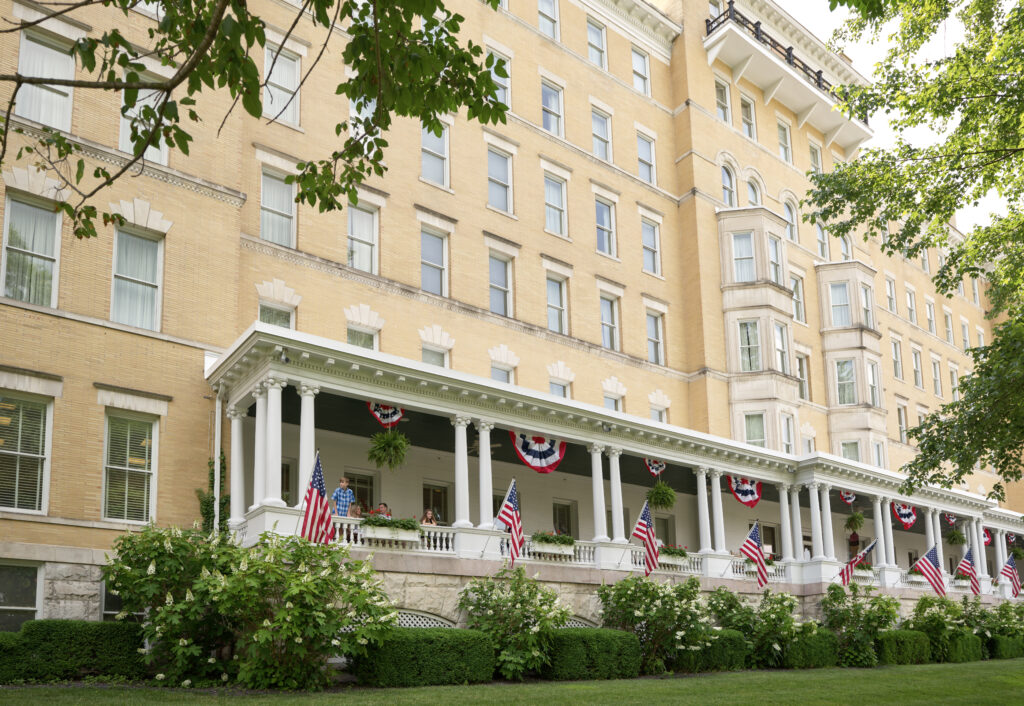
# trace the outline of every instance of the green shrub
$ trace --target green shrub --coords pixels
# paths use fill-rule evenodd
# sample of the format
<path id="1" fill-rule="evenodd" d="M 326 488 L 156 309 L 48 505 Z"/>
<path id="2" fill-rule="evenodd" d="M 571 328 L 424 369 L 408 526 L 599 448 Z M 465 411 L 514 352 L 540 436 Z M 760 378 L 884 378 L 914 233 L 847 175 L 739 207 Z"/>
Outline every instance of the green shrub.
<path id="1" fill-rule="evenodd" d="M 51 682 L 99 675 L 133 679 L 142 678 L 146 672 L 142 656 L 139 651 L 143 644 L 141 627 L 137 623 L 97 622 L 66 620 L 39 620 L 26 622 L 19 633 L 0 633 L 0 683 L 23 681 Z"/>
<path id="2" fill-rule="evenodd" d="M 923 596 L 916 602 L 911 617 L 905 622 L 905 627 L 923 632 L 928 635 L 931 647 L 931 659 L 936 662 L 950 662 L 951 638 L 953 634 L 964 621 L 962 605 L 946 598 L 937 596 Z"/>
<path id="3" fill-rule="evenodd" d="M 989 654 L 991 659 L 1010 659 L 1024 657 L 1024 638 L 1020 637 L 1010 637 L 999 635 L 995 635 L 989 641 Z"/>
<path id="4" fill-rule="evenodd" d="M 839 640 L 836 634 L 830 630 L 819 627 L 816 623 L 808 623 L 800 627 L 795 637 L 786 650 L 783 664 L 785 668 L 798 669 L 833 667 L 837 665 L 839 652 Z"/>
<path id="5" fill-rule="evenodd" d="M 730 671 L 743 669 L 749 660 L 750 643 L 740 631 L 727 629 L 723 629 L 712 632 L 712 639 L 708 645 L 698 650 L 690 650 L 680 651 L 673 667 L 678 671 L 694 673 L 718 671 Z"/>
<path id="6" fill-rule="evenodd" d="M 830 584 L 821 602 L 823 626 L 835 632 L 839 639 L 839 654 L 838 665 L 845 667 L 871 667 L 876 665 L 875 643 L 880 632 L 894 627 L 899 614 L 897 600 L 890 596 L 877 595 L 872 597 L 872 587 L 851 584 L 848 590 L 837 584 Z"/>
<path id="7" fill-rule="evenodd" d="M 752 643 L 749 657 L 751 666 L 762 668 L 778 667 L 782 665 L 786 649 L 796 634 L 796 625 L 793 613 L 797 605 L 797 599 L 786 593 L 774 593 L 765 589 L 757 608 L 745 603 L 736 595 L 724 588 L 719 588 L 710 595 L 708 601 L 709 608 L 721 627 L 739 631 Z"/>
<path id="8" fill-rule="evenodd" d="M 947 662 L 964 662 L 979 661 L 983 658 L 982 649 L 982 639 L 972 632 L 962 629 L 957 629 L 952 632 L 949 639 L 949 649 Z"/>
<path id="9" fill-rule="evenodd" d="M 493 647 L 487 635 L 479 631 L 445 628 L 394 628 L 382 644 L 370 647 L 366 654 L 355 660 L 353 671 L 360 683 L 377 687 L 402 687 L 489 682 L 493 677 L 495 666 Z"/>
<path id="10" fill-rule="evenodd" d="M 12 632 L 0 631 L 0 684 L 7 684 L 16 683 L 25 679 L 25 674 L 23 640 L 20 632 Z"/>
<path id="11" fill-rule="evenodd" d="M 639 675 L 641 660 L 640 643 L 634 634 L 619 630 L 592 628 L 570 628 L 554 631 L 551 642 L 550 663 L 541 668 L 540 675 L 543 679 L 560 680 L 582 680 L 635 678 Z"/>
<path id="12" fill-rule="evenodd" d="M 890 665 L 915 664 L 923 664 L 929 662 L 931 658 L 931 645 L 927 634 L 919 631 L 902 629 L 904 630 L 888 630 L 880 633 L 876 641 L 876 650 L 879 664 Z"/>

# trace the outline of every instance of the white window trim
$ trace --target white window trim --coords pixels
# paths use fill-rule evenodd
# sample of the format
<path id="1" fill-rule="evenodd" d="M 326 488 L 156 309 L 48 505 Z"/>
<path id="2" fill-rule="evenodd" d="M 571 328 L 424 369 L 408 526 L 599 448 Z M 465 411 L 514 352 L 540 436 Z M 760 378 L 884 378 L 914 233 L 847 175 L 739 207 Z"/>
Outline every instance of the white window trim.
<path id="1" fill-rule="evenodd" d="M 269 37 L 265 47 L 264 80 L 270 86 L 269 66 L 271 53 L 275 54 L 274 62 L 277 56 L 283 56 L 294 61 L 296 65 L 296 75 L 297 81 L 289 107 L 294 106 L 296 117 L 295 122 L 276 116 L 283 110 L 285 106 L 269 106 L 266 99 L 267 87 L 263 88 L 263 117 L 272 119 L 276 122 L 289 126 L 298 127 L 301 123 L 301 102 L 302 74 L 302 55 L 292 49 L 294 42 L 290 42 L 284 47 L 278 42 L 269 41 Z"/>
<path id="2" fill-rule="evenodd" d="M 430 224 L 423 223 L 421 218 L 421 225 L 420 232 L 426 232 L 443 240 L 442 253 L 442 261 L 441 294 L 436 294 L 422 289 L 422 273 L 419 284 L 422 291 L 436 296 L 449 297 L 450 257 L 449 253 L 451 232 L 439 230 Z M 420 260 L 422 268 L 423 261 L 422 243 L 421 246 Z"/>
<path id="3" fill-rule="evenodd" d="M 135 237 L 151 240 L 157 242 L 157 271 L 158 275 L 156 301 L 154 316 L 156 327 L 152 330 L 158 332 L 162 331 L 162 307 L 164 268 L 164 244 L 165 238 L 159 234 L 151 234 L 138 229 L 128 228 L 115 228 L 115 235 L 111 266 L 110 305 L 110 320 L 113 321 L 115 288 L 117 273 L 117 240 L 122 232 Z M 122 322 L 117 322 L 135 328 L 142 328 Z"/>
<path id="4" fill-rule="evenodd" d="M 622 333 L 621 296 L 616 296 L 613 292 L 606 289 L 601 289 L 599 279 L 599 323 L 601 335 L 601 347 L 609 350 L 621 352 L 622 348 Z M 601 302 L 608 301 L 611 306 L 612 321 L 608 324 L 601 318 Z M 612 337 L 611 346 L 604 346 L 604 330 L 607 325 L 611 326 L 612 330 Z"/>
<path id="5" fill-rule="evenodd" d="M 487 206 L 492 209 L 504 214 L 515 215 L 514 186 L 514 177 L 513 173 L 514 165 L 514 152 L 510 152 L 499 146 L 487 138 L 487 134 L 485 132 L 485 141 L 488 145 L 487 152 L 489 157 L 492 152 L 506 160 L 507 166 L 508 179 L 507 184 L 504 185 L 507 190 L 507 209 L 502 209 L 489 203 L 489 190 L 488 191 Z M 487 180 L 489 185 L 492 180 L 488 172 Z M 502 140 L 500 141 L 507 144 L 507 141 Z"/>
<path id="6" fill-rule="evenodd" d="M 639 93 L 646 96 L 651 96 L 652 92 L 652 83 L 650 53 L 634 45 L 632 45 L 630 55 L 630 64 L 633 89 Z M 644 60 L 644 83 L 645 89 L 642 91 L 636 88 L 635 83 L 636 74 L 632 62 L 634 54 L 642 56 Z"/>
<path id="7" fill-rule="evenodd" d="M 549 35 L 540 29 L 540 22 L 539 18 L 540 12 L 540 8 L 538 4 L 538 20 L 537 31 L 544 37 L 552 40 L 556 42 L 560 42 L 560 32 L 561 28 L 560 13 L 560 5 L 559 0 L 552 0 L 552 3 L 554 15 L 548 19 L 552 20 L 554 27 L 554 36 Z"/>
<path id="8" fill-rule="evenodd" d="M 732 110 L 731 81 L 715 71 L 714 78 L 714 107 L 715 105 L 714 115 L 715 119 L 728 125 L 732 126 Z M 718 93 L 717 89 L 719 85 L 725 86 L 725 94 L 726 98 L 725 105 L 728 116 L 724 121 L 718 114 L 719 107 L 718 100 Z"/>
<path id="9" fill-rule="evenodd" d="M 590 59 L 589 52 L 591 45 L 589 38 L 589 30 L 586 34 L 587 38 L 587 62 L 607 71 L 608 59 L 607 30 L 605 24 L 588 15 L 586 18 L 586 27 L 588 31 L 591 25 L 600 32 L 601 38 L 601 63 L 595 63 Z"/>
<path id="10" fill-rule="evenodd" d="M 565 90 L 564 85 L 554 81 L 547 75 L 547 72 L 541 72 L 544 77 L 542 80 L 541 111 L 541 121 L 539 126 L 541 130 L 557 137 L 564 138 L 565 124 L 565 103 L 564 94 Z M 543 84 L 546 84 L 558 94 L 558 100 L 557 113 L 553 113 L 558 116 L 557 124 L 558 130 L 553 132 L 546 129 L 543 125 L 543 121 L 544 113 L 547 112 L 543 103 Z"/>
<path id="11" fill-rule="evenodd" d="M 40 510 L 30 510 L 11 507 L 0 507 L 5 512 L 43 516 L 48 514 L 49 493 L 51 473 L 54 399 L 62 396 L 62 382 L 35 377 L 30 374 L 0 371 L 0 390 L 14 398 L 45 404 L 46 408 L 44 428 L 45 438 L 42 483 L 40 499 Z M 9 563 L 5 558 L 0 563 Z"/>
<path id="12" fill-rule="evenodd" d="M 564 268 L 558 266 L 554 263 L 550 263 L 545 259 L 541 259 L 546 271 L 545 276 L 545 326 L 546 330 L 568 336 L 570 330 L 569 313 L 568 287 L 569 275 L 564 274 Z M 561 330 L 556 331 L 550 328 L 548 318 L 548 310 L 551 306 L 547 294 L 548 280 L 559 283 L 560 291 Z"/>
<path id="13" fill-rule="evenodd" d="M 20 58 L 24 50 L 25 41 L 30 41 L 48 46 L 53 49 L 67 52 L 72 65 L 72 79 L 77 71 L 77 62 L 71 52 L 73 42 L 85 37 L 86 33 L 70 23 L 51 17 L 39 25 L 39 29 L 47 29 L 55 34 L 30 29 L 20 32 L 18 60 L 15 64 L 16 68 L 20 66 Z M 62 86 L 61 89 L 67 91 L 68 111 L 65 124 L 54 126 L 46 125 L 52 129 L 67 133 L 71 132 L 74 113 L 74 86 Z M 39 11 L 17 2 L 13 3 L 15 16 L 27 22 L 45 16 Z M 18 17 L 24 14 L 33 17 Z M 13 115 L 18 117 L 17 112 L 13 110 Z M 20 118 L 28 121 L 32 118 Z"/>
<path id="14" fill-rule="evenodd" d="M 641 215 L 641 256 L 649 249 L 643 244 L 642 233 L 643 226 L 645 221 L 653 227 L 655 244 L 653 249 L 655 260 L 655 270 L 646 269 L 644 265 L 644 257 L 641 258 L 641 268 L 644 273 L 651 274 L 659 277 L 663 276 L 661 238 L 661 225 L 660 221 L 655 221 Z M 643 209 L 641 209 L 641 214 L 643 213 Z"/>
<path id="15" fill-rule="evenodd" d="M 45 563 L 26 560 L 2 558 L 0 561 L 0 565 L 13 566 L 23 566 L 34 567 L 37 569 L 36 580 L 35 603 L 32 610 L 34 614 L 31 620 L 37 620 L 43 617 L 41 614 L 44 604 Z M 5 606 L 5 610 L 15 610 L 29 612 L 29 609 L 19 606 Z M 4 512 L 9 511 L 5 507 Z M 16 3 L 14 7 L 19 7 Z"/>
<path id="16" fill-rule="evenodd" d="M 120 114 L 119 120 L 118 149 L 126 154 L 133 155 L 134 153 L 130 138 L 130 117 Z M 150 145 L 143 154 L 143 159 L 150 162 L 155 162 L 164 166 L 168 165 L 169 149 L 164 139 L 160 137 L 159 143 L 155 147 L 160 154 L 157 159 L 150 159 L 144 155 L 155 146 Z M 164 77 L 147 72 L 139 76 L 143 80 L 158 80 Z M 121 108 L 124 108 L 124 91 L 121 90 Z M 140 108 L 140 101 L 137 97 L 135 108 Z"/>
<path id="17" fill-rule="evenodd" d="M 2 248 L 0 255 L 0 296 L 6 296 L 6 286 L 8 239 L 11 209 L 10 202 L 16 200 L 28 205 L 53 211 L 53 202 L 48 200 L 26 194 L 19 193 L 15 194 L 9 192 L 6 198 L 3 223 Z M 60 267 L 62 246 L 61 237 L 63 222 L 62 211 L 55 211 L 55 230 L 53 274 L 51 280 L 51 294 L 49 308 L 57 308 L 60 276 Z"/>
<path id="18" fill-rule="evenodd" d="M 781 154 L 781 143 L 779 143 L 776 154 L 780 160 L 790 165 L 794 164 L 793 132 L 792 127 L 788 120 L 783 119 L 776 114 L 777 124 L 778 127 L 783 127 L 786 129 L 789 157 L 788 159 L 783 158 Z"/>
<path id="19" fill-rule="evenodd" d="M 260 200 L 259 204 L 261 215 L 264 208 L 263 197 L 263 178 L 265 174 L 278 179 L 283 180 L 292 172 L 286 172 L 279 169 L 275 166 L 270 166 L 265 162 L 261 168 L 260 179 Z M 298 204 L 293 202 L 293 209 L 290 219 L 290 241 L 288 245 L 283 247 L 296 248 L 297 244 L 297 232 Z M 262 226 L 261 224 L 259 237 L 264 242 L 274 245 L 279 245 L 263 238 Z M 285 184 L 291 187 L 292 196 L 294 200 L 296 188 L 296 184 Z"/>
<path id="20" fill-rule="evenodd" d="M 666 365 L 665 334 L 665 311 L 661 309 L 654 309 L 649 307 L 645 309 L 645 342 L 649 345 L 652 341 L 647 331 L 647 317 L 650 316 L 657 319 L 658 337 L 657 341 L 658 361 L 651 361 L 648 353 L 648 362 L 653 364 L 662 366 Z"/>
<path id="21" fill-rule="evenodd" d="M 451 133 L 451 125 L 446 121 L 442 120 L 442 137 L 444 145 L 444 154 L 440 155 L 428 149 L 423 143 L 423 132 L 427 129 L 421 125 L 421 160 L 419 179 L 424 183 L 450 191 L 451 147 L 450 139 Z M 423 174 L 423 158 L 424 152 L 436 158 L 441 158 L 443 162 L 443 182 L 439 183 L 427 178 Z"/>
<path id="22" fill-rule="evenodd" d="M 357 204 L 353 207 L 371 214 L 373 220 L 372 231 L 372 246 L 373 252 L 371 260 L 371 267 L 370 274 L 379 275 L 380 245 L 380 213 L 382 206 L 375 203 L 371 203 L 368 199 L 364 199 L 362 191 L 360 192 Z M 346 222 L 346 240 L 352 239 L 350 214 L 347 215 Z M 346 264 L 348 260 L 347 247 L 346 249 Z M 353 265 L 346 265 L 357 270 Z M 364 244 L 365 241 L 358 240 Z M 378 202 L 383 200 L 376 199 Z"/>
<path id="23" fill-rule="evenodd" d="M 102 520 L 116 522 L 134 526 L 144 526 L 157 520 L 158 473 L 159 457 L 159 435 L 161 419 L 167 414 L 156 416 L 151 413 L 137 411 L 109 405 L 105 405 L 104 420 L 104 434 L 103 453 L 101 461 L 102 477 L 102 484 L 100 500 Z M 145 521 L 111 518 L 105 515 L 109 434 L 109 421 L 111 416 L 152 423 L 152 441 L 149 498 L 149 519 Z M 161 401 L 122 393 L 113 393 L 126 397 L 134 397 L 145 404 Z M 99 390 L 100 394 L 109 391 Z M 168 403 L 164 402 L 164 410 Z"/>
<path id="24" fill-rule="evenodd" d="M 756 143 L 758 138 L 757 121 L 757 116 L 756 103 L 753 98 L 740 90 L 740 131 L 746 139 L 751 140 Z M 752 109 L 751 111 L 753 135 L 748 137 L 743 130 L 743 118 L 742 107 L 744 102 L 750 103 Z"/>
<path id="25" fill-rule="evenodd" d="M 264 307 L 287 313 L 289 316 L 289 324 L 288 328 L 294 330 L 295 326 L 295 307 L 290 307 L 279 302 L 274 302 L 261 299 L 258 302 L 257 320 L 259 320 L 259 309 Z"/>
<path id="26" fill-rule="evenodd" d="M 614 259 L 618 259 L 617 225 L 616 202 L 605 197 L 603 193 L 599 193 L 595 184 L 595 200 L 600 202 L 607 206 L 609 210 L 608 244 L 609 248 L 607 252 L 602 250 L 598 247 L 599 244 L 595 242 L 595 250 L 598 254 L 610 257 Z M 597 222 L 595 214 L 595 241 L 596 239 L 597 231 L 600 227 Z"/>
<path id="27" fill-rule="evenodd" d="M 513 282 L 513 268 L 514 256 L 509 256 L 506 250 L 500 249 L 491 249 L 488 253 L 488 311 L 490 311 L 490 291 L 497 286 L 490 279 L 490 260 L 493 259 L 504 263 L 506 280 L 507 285 L 505 289 L 505 305 L 506 311 L 503 315 L 492 311 L 489 313 L 510 318 L 515 318 L 515 302 Z"/>

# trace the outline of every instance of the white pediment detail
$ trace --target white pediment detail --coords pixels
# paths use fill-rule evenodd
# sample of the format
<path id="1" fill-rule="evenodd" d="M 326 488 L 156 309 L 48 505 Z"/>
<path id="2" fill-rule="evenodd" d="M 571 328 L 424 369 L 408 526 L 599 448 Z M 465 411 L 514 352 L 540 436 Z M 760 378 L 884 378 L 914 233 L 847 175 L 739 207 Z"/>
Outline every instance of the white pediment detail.
<path id="1" fill-rule="evenodd" d="M 265 281 L 256 285 L 260 300 L 269 303 L 274 303 L 281 304 L 289 308 L 297 307 L 301 301 L 302 297 L 296 293 L 294 289 L 286 285 L 284 281 L 279 279 L 275 279 L 271 281 Z"/>
<path id="2" fill-rule="evenodd" d="M 621 398 L 625 396 L 627 389 L 623 383 L 615 376 L 612 376 L 602 381 L 602 389 L 606 395 L 614 397 Z"/>
<path id="3" fill-rule="evenodd" d="M 111 212 L 121 214 L 125 219 L 127 224 L 152 231 L 163 233 L 167 233 L 173 223 L 163 217 L 162 212 L 154 210 L 149 202 L 141 199 L 136 198 L 130 201 L 122 200 L 118 203 L 110 203 Z"/>
<path id="4" fill-rule="evenodd" d="M 371 332 L 378 332 L 383 328 L 385 321 L 382 317 L 367 304 L 356 304 L 343 309 L 349 325 L 360 330 Z"/>
<path id="5" fill-rule="evenodd" d="M 546 366 L 550 379 L 563 383 L 572 383 L 575 379 L 575 374 L 564 361 L 559 360 Z"/>
<path id="6" fill-rule="evenodd" d="M 648 399 L 651 406 L 657 409 L 665 410 L 669 408 L 671 404 L 670 398 L 659 388 L 655 390 L 648 395 Z"/>
<path id="7" fill-rule="evenodd" d="M 501 344 L 487 350 L 492 361 L 493 362 L 510 368 L 514 368 L 518 366 L 520 359 L 515 353 L 510 350 L 506 344 Z"/>
<path id="8" fill-rule="evenodd" d="M 422 342 L 434 348 L 442 350 L 451 350 L 455 343 L 455 339 L 450 336 L 440 325 L 436 324 L 422 328 L 418 332 Z"/>
<path id="9" fill-rule="evenodd" d="M 46 172 L 34 166 L 30 165 L 24 168 L 15 167 L 8 171 L 4 171 L 2 176 L 6 187 L 41 197 L 49 200 L 62 201 L 67 200 L 68 190 L 61 190 L 59 181 L 46 176 Z"/>

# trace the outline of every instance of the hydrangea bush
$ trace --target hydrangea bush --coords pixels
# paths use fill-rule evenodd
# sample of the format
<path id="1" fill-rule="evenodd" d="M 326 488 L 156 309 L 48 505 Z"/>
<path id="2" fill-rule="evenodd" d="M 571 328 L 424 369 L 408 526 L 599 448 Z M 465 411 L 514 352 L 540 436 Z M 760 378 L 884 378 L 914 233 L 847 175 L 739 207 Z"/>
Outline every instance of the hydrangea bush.
<path id="1" fill-rule="evenodd" d="M 786 650 L 797 634 L 798 626 L 793 614 L 797 606 L 797 599 L 789 594 L 765 590 L 757 607 L 743 601 L 740 597 L 721 586 L 709 595 L 708 606 L 721 628 L 736 630 L 747 636 L 751 646 L 750 658 L 754 667 L 778 667 L 783 664 Z"/>
<path id="2" fill-rule="evenodd" d="M 836 633 L 839 639 L 839 665 L 850 667 L 870 667 L 877 665 L 877 657 L 874 645 L 880 632 L 893 628 L 899 617 L 899 602 L 895 597 L 872 594 L 874 588 L 853 583 L 847 589 L 837 584 L 829 585 L 821 602 L 823 625 Z"/>

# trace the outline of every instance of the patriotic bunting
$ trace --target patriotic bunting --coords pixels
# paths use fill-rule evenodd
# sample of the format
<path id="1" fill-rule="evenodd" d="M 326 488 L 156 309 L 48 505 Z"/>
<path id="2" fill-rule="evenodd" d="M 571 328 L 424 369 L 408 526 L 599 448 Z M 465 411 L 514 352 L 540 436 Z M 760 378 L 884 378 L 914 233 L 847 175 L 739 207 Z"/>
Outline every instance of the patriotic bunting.
<path id="1" fill-rule="evenodd" d="M 736 478 L 730 475 L 727 476 L 731 491 L 738 501 L 748 507 L 752 508 L 756 506 L 760 500 L 762 495 L 762 482 L 744 478 Z"/>
<path id="2" fill-rule="evenodd" d="M 659 476 L 667 467 L 667 462 L 649 458 L 644 458 L 643 461 L 648 471 L 655 477 Z"/>
<path id="3" fill-rule="evenodd" d="M 510 435 L 517 455 L 523 463 L 537 472 L 546 474 L 554 471 L 563 459 L 566 451 L 566 442 L 558 439 L 535 436 L 530 436 L 510 430 Z"/>
<path id="4" fill-rule="evenodd" d="M 949 513 L 943 513 L 943 517 L 949 526 L 955 526 L 957 519 L 956 515 Z"/>
<path id="5" fill-rule="evenodd" d="M 916 520 L 916 511 L 914 507 L 908 504 L 893 503 L 893 512 L 897 519 L 902 525 L 905 530 L 909 530 L 914 524 Z"/>
<path id="6" fill-rule="evenodd" d="M 993 542 L 993 538 L 990 532 L 987 528 L 983 528 L 984 542 L 984 546 L 988 546 Z"/>
<path id="7" fill-rule="evenodd" d="M 404 409 L 386 405 L 376 402 L 368 401 L 367 406 L 371 413 L 383 427 L 389 429 L 397 425 L 404 415 Z"/>
<path id="8" fill-rule="evenodd" d="M 1007 533 L 1006 537 L 1007 539 L 1008 544 L 1014 544 L 1016 540 L 1016 535 L 1012 533 Z"/>
<path id="9" fill-rule="evenodd" d="M 848 505 L 852 506 L 854 499 L 855 501 L 856 495 L 851 491 L 838 490 L 839 494 L 841 500 Z"/>

